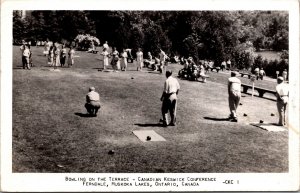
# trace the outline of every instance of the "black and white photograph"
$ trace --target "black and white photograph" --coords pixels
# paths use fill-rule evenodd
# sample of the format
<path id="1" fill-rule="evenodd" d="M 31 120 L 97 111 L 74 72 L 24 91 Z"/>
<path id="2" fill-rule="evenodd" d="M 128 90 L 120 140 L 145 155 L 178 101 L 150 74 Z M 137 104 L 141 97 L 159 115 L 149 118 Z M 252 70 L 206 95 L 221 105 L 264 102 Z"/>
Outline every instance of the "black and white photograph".
<path id="1" fill-rule="evenodd" d="M 61 9 L 11 6 L 8 12 L 11 29 L 1 24 L 1 40 L 7 39 L 1 46 L 1 68 L 9 72 L 8 79 L 3 79 L 4 70 L 1 79 L 1 148 L 10 147 L 10 151 L 2 151 L 1 175 L 3 191 L 18 191 L 51 190 L 38 188 L 39 177 L 50 176 L 66 186 L 58 191 L 74 190 L 95 191 L 156 191 L 247 190 L 281 190 L 278 179 L 286 177 L 289 181 L 282 190 L 299 190 L 299 18 L 296 30 L 291 28 L 291 16 L 295 11 L 289 8 L 237 9 L 195 9 L 190 5 L 191 9 L 161 7 L 157 9 L 130 8 L 124 3 L 124 8 L 98 9 L 90 5 L 92 9 L 77 6 L 71 9 L 63 5 Z M 12 180 L 14 175 L 20 175 L 24 178 L 35 176 L 34 186 L 25 185 L 24 189 L 10 188 L 15 182 L 8 182 L 2 178 L 9 175 Z M 250 174 L 266 180 L 266 188 L 261 187 L 263 183 L 256 186 L 241 176 Z M 45 185 L 52 180 L 47 179 L 40 183 Z M 7 109 L 12 114 L 2 116 Z M 297 0 L 289 2 L 299 6 Z M 10 85 L 10 90 L 3 89 Z M 273 184 L 272 175 L 276 176 Z M 3 152 L 9 152 L 7 157 Z"/>

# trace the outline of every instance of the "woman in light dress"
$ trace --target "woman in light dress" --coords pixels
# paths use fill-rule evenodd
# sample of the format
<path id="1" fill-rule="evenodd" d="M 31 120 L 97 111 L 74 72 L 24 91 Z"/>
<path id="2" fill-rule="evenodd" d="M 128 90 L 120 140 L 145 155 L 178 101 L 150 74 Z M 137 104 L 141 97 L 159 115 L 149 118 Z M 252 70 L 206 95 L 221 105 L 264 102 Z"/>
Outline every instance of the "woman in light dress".
<path id="1" fill-rule="evenodd" d="M 58 46 L 56 44 L 54 47 L 54 69 L 55 69 L 59 66 L 61 66 L 60 61 L 60 50 Z"/>
<path id="2" fill-rule="evenodd" d="M 74 64 L 74 59 L 75 51 L 71 45 L 69 52 L 68 53 L 68 67 L 72 67 Z"/>
<path id="3" fill-rule="evenodd" d="M 127 59 L 128 57 L 126 49 L 123 49 L 123 52 L 121 54 L 122 59 L 121 62 L 121 70 L 122 70 L 126 71 L 127 69 Z"/>
<path id="4" fill-rule="evenodd" d="M 102 53 L 101 54 L 103 57 L 103 70 L 107 70 L 106 69 L 108 65 L 108 60 L 109 54 L 107 50 L 107 48 L 104 48 Z"/>
<path id="5" fill-rule="evenodd" d="M 54 62 L 54 47 L 52 46 L 50 46 L 48 56 L 48 64 L 51 68 L 53 66 Z"/>
<path id="6" fill-rule="evenodd" d="M 137 71 L 141 71 L 143 66 L 143 51 L 142 53 L 141 48 L 139 48 L 137 54 L 136 52 L 137 59 L 136 57 L 137 63 Z"/>
<path id="7" fill-rule="evenodd" d="M 119 53 L 115 47 L 113 48 L 112 57 L 111 64 L 114 71 L 114 72 L 118 72 L 119 66 L 117 65 L 120 65 L 119 57 Z"/>

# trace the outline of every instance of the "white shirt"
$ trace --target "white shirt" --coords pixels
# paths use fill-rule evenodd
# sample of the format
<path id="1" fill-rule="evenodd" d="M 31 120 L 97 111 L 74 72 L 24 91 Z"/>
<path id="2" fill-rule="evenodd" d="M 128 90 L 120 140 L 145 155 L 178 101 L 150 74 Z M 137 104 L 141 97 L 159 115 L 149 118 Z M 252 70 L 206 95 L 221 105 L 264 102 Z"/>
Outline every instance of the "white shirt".
<path id="1" fill-rule="evenodd" d="M 100 97 L 98 93 L 94 91 L 90 91 L 87 95 L 86 98 L 87 96 L 87 102 L 94 101 L 100 101 Z"/>
<path id="2" fill-rule="evenodd" d="M 160 56 L 160 61 L 163 61 L 164 62 L 167 57 L 168 56 L 164 53 L 166 52 L 161 51 Z"/>
<path id="3" fill-rule="evenodd" d="M 277 97 L 277 101 L 283 101 L 285 103 L 289 102 L 288 101 L 288 97 L 289 91 L 288 84 L 287 84 L 283 82 L 281 83 L 276 86 L 276 91 L 278 95 Z"/>
<path id="4" fill-rule="evenodd" d="M 177 79 L 172 77 L 171 75 L 170 77 L 168 77 L 164 84 L 164 92 L 168 94 L 175 93 L 180 89 L 180 87 L 179 83 Z"/>
<path id="5" fill-rule="evenodd" d="M 241 92 L 241 82 L 238 78 L 234 77 L 230 77 L 228 80 L 228 84 L 230 84 L 230 91 L 233 92 Z"/>
<path id="6" fill-rule="evenodd" d="M 281 96 L 287 96 L 289 93 L 288 84 L 284 83 L 281 83 L 277 85 L 276 88 L 276 92 Z"/>
<path id="7" fill-rule="evenodd" d="M 103 48 L 109 49 L 107 48 L 109 48 L 108 44 L 104 43 L 106 44 L 103 44 Z"/>
<path id="8" fill-rule="evenodd" d="M 23 56 L 28 57 L 30 56 L 30 50 L 29 49 L 25 49 L 23 52 Z"/>

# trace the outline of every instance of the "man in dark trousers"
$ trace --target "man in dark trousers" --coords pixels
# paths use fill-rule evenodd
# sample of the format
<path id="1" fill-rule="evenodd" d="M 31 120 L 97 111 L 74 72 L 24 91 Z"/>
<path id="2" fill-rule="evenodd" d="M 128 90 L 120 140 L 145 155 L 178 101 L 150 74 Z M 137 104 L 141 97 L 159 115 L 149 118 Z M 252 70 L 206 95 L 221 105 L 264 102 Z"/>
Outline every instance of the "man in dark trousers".
<path id="1" fill-rule="evenodd" d="M 176 124 L 176 117 L 177 101 L 177 97 L 180 87 L 180 86 L 177 79 L 172 77 L 172 71 L 168 70 L 167 72 L 166 70 L 166 78 L 167 78 L 164 84 L 164 88 L 162 96 L 161 95 L 162 107 L 163 125 L 166 126 L 170 125 L 171 126 L 175 126 Z M 167 115 L 169 111 L 170 113 L 171 121 L 169 125 Z"/>

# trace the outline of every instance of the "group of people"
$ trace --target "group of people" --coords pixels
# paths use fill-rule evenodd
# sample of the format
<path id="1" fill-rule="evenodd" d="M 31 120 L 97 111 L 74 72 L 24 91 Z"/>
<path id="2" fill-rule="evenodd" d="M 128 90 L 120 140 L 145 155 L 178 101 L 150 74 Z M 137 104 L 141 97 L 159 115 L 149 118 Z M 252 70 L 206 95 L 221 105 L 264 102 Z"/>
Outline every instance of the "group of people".
<path id="1" fill-rule="evenodd" d="M 263 80 L 263 78 L 266 74 L 263 68 L 256 67 L 254 70 L 254 73 L 257 81 L 258 80 L 260 79 Z"/>
<path id="2" fill-rule="evenodd" d="M 133 58 L 131 53 L 132 49 L 126 48 L 128 49 L 123 49 L 121 53 L 120 54 L 116 48 L 117 47 L 113 47 L 111 53 L 109 53 L 109 47 L 106 41 L 103 45 L 103 51 L 100 53 L 103 57 L 103 70 L 107 69 L 109 65 L 109 58 L 111 58 L 110 65 L 111 65 L 114 72 L 118 72 L 120 70 L 125 72 L 128 68 L 128 59 L 133 60 Z M 154 58 L 153 59 L 152 55 L 149 51 L 145 59 L 141 48 L 138 48 L 137 52 L 136 53 L 136 70 L 138 71 L 142 71 L 142 68 L 145 67 L 150 68 L 156 71 L 160 71 L 162 73 L 164 70 L 166 65 L 166 61 L 168 57 L 165 53 L 164 51 L 160 50 L 159 56 Z"/>
<path id="3" fill-rule="evenodd" d="M 48 64 L 50 67 L 54 67 L 55 69 L 58 67 L 64 67 L 67 60 L 67 63 L 68 67 L 72 67 L 74 64 L 74 59 L 75 51 L 73 47 L 71 46 L 68 53 L 65 44 L 61 45 L 61 50 L 59 44 L 57 43 L 52 44 L 51 42 L 47 42 L 45 45 L 44 55 L 48 57 Z M 67 54 L 68 56 L 68 61 L 67 58 Z"/>
<path id="4" fill-rule="evenodd" d="M 194 61 L 192 57 L 187 58 L 189 59 L 182 59 L 184 60 L 180 63 L 183 65 L 183 69 L 181 69 L 178 73 L 178 77 L 189 80 L 198 80 L 198 78 L 202 78 L 202 82 L 206 82 L 207 75 L 206 74 L 209 63 L 208 61 L 200 61 L 197 65 Z"/>
<path id="5" fill-rule="evenodd" d="M 230 111 L 229 120 L 236 122 L 238 121 L 237 116 L 237 112 L 236 112 L 240 102 L 241 94 L 241 81 L 236 77 L 237 73 L 237 72 L 232 71 L 234 72 L 231 72 L 231 76 L 228 80 L 228 85 L 229 107 Z M 279 126 L 283 126 L 287 124 L 286 119 L 286 113 L 288 101 L 289 91 L 288 86 L 281 75 L 277 78 L 276 95 L 277 107 L 279 118 L 278 124 Z"/>

